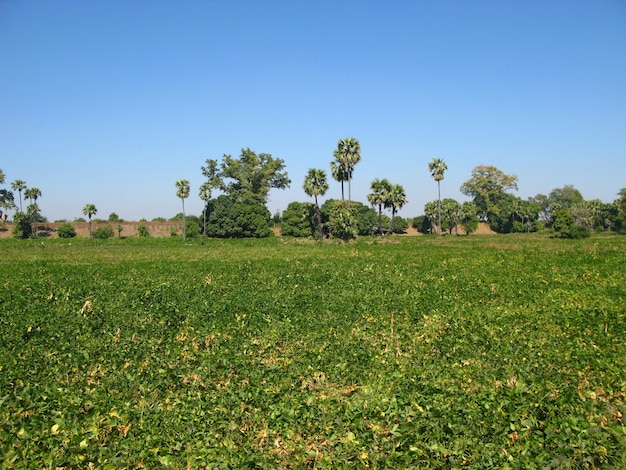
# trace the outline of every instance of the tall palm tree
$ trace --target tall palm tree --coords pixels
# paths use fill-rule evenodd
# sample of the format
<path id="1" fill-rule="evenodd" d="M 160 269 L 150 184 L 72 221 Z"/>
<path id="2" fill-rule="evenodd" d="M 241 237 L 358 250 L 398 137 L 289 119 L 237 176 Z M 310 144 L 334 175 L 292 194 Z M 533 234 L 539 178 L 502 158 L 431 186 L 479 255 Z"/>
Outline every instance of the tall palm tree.
<path id="1" fill-rule="evenodd" d="M 392 214 L 389 227 L 390 232 L 392 232 L 393 224 L 395 216 L 398 210 L 408 203 L 408 200 L 404 189 L 401 185 L 397 184 L 393 184 L 390 188 L 387 199 L 386 207 L 391 208 Z"/>
<path id="2" fill-rule="evenodd" d="M 206 236 L 206 207 L 208 202 L 211 198 L 212 194 L 212 185 L 207 181 L 200 186 L 199 191 L 199 195 L 200 199 L 204 202 L 203 219 L 203 232 Z"/>
<path id="3" fill-rule="evenodd" d="M 440 181 L 444 179 L 444 173 L 448 168 L 445 162 L 441 158 L 435 157 L 428 165 L 430 171 L 433 178 L 437 183 L 438 187 L 438 193 L 439 209 L 438 214 L 439 236 L 441 236 L 441 202 L 440 185 Z"/>
<path id="4" fill-rule="evenodd" d="M 87 216 L 88 216 L 89 222 L 89 235 L 91 238 L 92 232 L 92 216 L 96 214 L 97 213 L 97 209 L 95 205 L 93 204 L 86 204 L 83 209 L 83 214 Z"/>
<path id="5" fill-rule="evenodd" d="M 11 183 L 11 185 L 12 189 L 19 192 L 20 208 L 20 212 L 22 212 L 22 191 L 26 189 L 27 188 L 26 183 L 22 180 L 16 180 Z"/>
<path id="6" fill-rule="evenodd" d="M 320 240 L 323 240 L 323 234 L 320 210 L 317 197 L 325 194 L 329 187 L 327 180 L 327 176 L 325 171 L 320 169 L 309 169 L 304 181 L 303 188 L 306 194 L 311 197 L 314 197 L 315 201 L 315 215 L 318 227 Z"/>
<path id="7" fill-rule="evenodd" d="M 176 181 L 175 185 L 177 189 L 176 193 L 177 197 L 181 198 L 182 203 L 183 215 L 183 242 L 187 241 L 186 240 L 186 218 L 184 204 L 184 199 L 189 198 L 190 190 L 190 185 L 188 180 L 183 179 Z"/>
<path id="8" fill-rule="evenodd" d="M 368 202 L 374 206 L 378 206 L 378 233 L 382 236 L 382 208 L 387 204 L 389 192 L 391 188 L 391 185 L 387 179 L 382 179 L 376 178 L 371 183 L 370 190 L 372 191 L 367 196 Z"/>
<path id="9" fill-rule="evenodd" d="M 331 169 L 334 178 L 342 183 L 342 201 L 344 198 L 343 181 L 348 181 L 348 206 L 351 200 L 351 181 L 354 168 L 361 158 L 360 151 L 360 144 L 358 140 L 353 137 L 349 137 L 338 141 L 337 149 L 334 152 L 335 161 L 331 163 Z"/>

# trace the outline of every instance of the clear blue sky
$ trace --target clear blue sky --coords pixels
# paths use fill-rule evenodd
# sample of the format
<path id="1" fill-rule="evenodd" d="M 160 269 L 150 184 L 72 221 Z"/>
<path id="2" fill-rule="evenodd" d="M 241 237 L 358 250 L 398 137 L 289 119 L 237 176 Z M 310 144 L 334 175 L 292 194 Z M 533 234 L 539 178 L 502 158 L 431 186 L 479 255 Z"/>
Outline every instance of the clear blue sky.
<path id="1" fill-rule="evenodd" d="M 362 159 L 354 171 L 352 199 L 365 202 L 371 180 L 379 176 L 404 186 L 410 203 L 400 213 L 407 218 L 422 214 L 424 203 L 437 198 L 436 186 L 426 166 L 437 155 L 445 160 L 449 168 L 442 183 L 442 196 L 465 200 L 459 188 L 478 164 L 492 165 L 519 177 L 519 196 L 525 198 L 571 183 L 588 199 L 615 200 L 617 191 L 626 186 L 626 3 L 622 0 L 554 1 L 355 1 L 164 1 L 0 0 L 0 166 L 9 184 L 18 178 L 43 191 L 39 205 L 49 220 L 80 218 L 85 203 L 95 204 L 102 219 L 114 212 L 126 220 L 173 216 L 182 209 L 173 183 L 182 178 L 190 180 L 192 193 L 186 204 L 188 214 L 200 214 L 202 205 L 196 193 L 203 180 L 200 169 L 206 159 L 238 154 L 245 147 L 283 159 L 292 182 L 290 189 L 270 192 L 270 211 L 284 210 L 289 202 L 309 200 L 301 188 L 308 168 L 323 168 L 329 173 L 330 185 L 326 198 L 340 198 L 340 185 L 330 178 L 329 166 L 338 139 L 354 135 L 361 143 Z"/>

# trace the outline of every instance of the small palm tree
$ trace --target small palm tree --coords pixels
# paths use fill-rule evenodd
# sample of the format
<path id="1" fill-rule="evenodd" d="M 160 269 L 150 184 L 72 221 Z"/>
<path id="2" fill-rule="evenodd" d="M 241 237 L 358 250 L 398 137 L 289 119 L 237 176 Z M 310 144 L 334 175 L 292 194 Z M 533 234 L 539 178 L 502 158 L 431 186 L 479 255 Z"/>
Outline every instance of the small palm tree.
<path id="1" fill-rule="evenodd" d="M 382 235 L 382 208 L 386 206 L 391 185 L 387 179 L 381 179 L 377 178 L 371 182 L 370 190 L 372 191 L 367 196 L 368 202 L 374 206 L 378 207 L 378 233 Z"/>
<path id="2" fill-rule="evenodd" d="M 322 196 L 325 194 L 329 187 L 327 180 L 327 176 L 325 171 L 320 169 L 309 169 L 304 181 L 303 188 L 306 194 L 311 197 L 314 197 L 315 201 L 315 215 L 318 227 L 320 240 L 323 240 L 323 233 L 320 210 L 318 203 L 318 196 Z"/>
<path id="3" fill-rule="evenodd" d="M 86 204 L 83 209 L 83 214 L 87 216 L 88 216 L 89 222 L 89 235 L 91 238 L 92 234 L 92 216 L 96 214 L 97 213 L 97 209 L 95 205 L 93 204 Z"/>
<path id="4" fill-rule="evenodd" d="M 404 189 L 401 185 L 397 184 L 393 184 L 390 188 L 388 194 L 386 206 L 387 208 L 391 208 L 392 214 L 389 227 L 390 232 L 392 232 L 393 224 L 396 213 L 408 202 Z"/>
<path id="5" fill-rule="evenodd" d="M 20 207 L 20 212 L 22 212 L 22 191 L 26 189 L 26 183 L 22 180 L 16 180 L 11 183 L 12 190 L 20 192 L 19 193 Z"/>
<path id="6" fill-rule="evenodd" d="M 437 183 L 438 187 L 438 192 L 439 210 L 438 214 L 439 236 L 441 236 L 441 202 L 440 185 L 440 181 L 444 179 L 444 174 L 447 169 L 447 165 L 441 158 L 435 157 L 428 165 L 430 171 L 433 178 Z"/>
<path id="7" fill-rule="evenodd" d="M 206 236 L 206 212 L 207 206 L 206 208 L 208 202 L 211 198 L 212 194 L 212 186 L 209 182 L 205 182 L 200 186 L 199 191 L 199 195 L 200 199 L 204 202 L 203 219 L 203 232 Z"/>
<path id="8" fill-rule="evenodd" d="M 186 219 L 184 203 L 184 199 L 189 198 L 190 190 L 190 185 L 188 180 L 182 179 L 176 182 L 175 185 L 177 189 L 176 193 L 177 197 L 181 198 L 182 203 L 183 217 L 183 241 L 186 242 Z"/>

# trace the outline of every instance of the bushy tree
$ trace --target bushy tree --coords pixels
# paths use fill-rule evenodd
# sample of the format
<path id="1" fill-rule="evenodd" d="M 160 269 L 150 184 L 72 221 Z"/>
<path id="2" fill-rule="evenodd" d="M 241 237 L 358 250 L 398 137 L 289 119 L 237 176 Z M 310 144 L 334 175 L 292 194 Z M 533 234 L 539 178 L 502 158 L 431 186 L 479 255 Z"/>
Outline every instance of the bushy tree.
<path id="1" fill-rule="evenodd" d="M 461 205 L 461 216 L 460 223 L 463 229 L 466 233 L 466 235 L 469 235 L 477 230 L 479 222 L 478 217 L 476 212 L 476 208 L 472 202 L 466 201 Z"/>
<path id="2" fill-rule="evenodd" d="M 207 234 L 209 237 L 228 238 L 259 238 L 268 237 L 271 233 L 269 226 L 271 214 L 265 205 L 259 202 L 255 202 L 251 201 L 250 203 L 236 202 L 230 197 L 226 195 L 221 195 L 207 203 L 209 216 L 207 219 Z"/>
<path id="3" fill-rule="evenodd" d="M 463 194 L 473 198 L 473 202 L 477 209 L 477 213 L 480 219 L 491 222 L 493 217 L 498 217 L 502 218 L 501 211 L 502 213 L 501 205 L 509 194 L 507 191 L 512 190 L 517 190 L 517 181 L 518 179 L 516 175 L 507 175 L 494 166 L 479 165 L 473 169 L 471 178 L 464 182 L 460 189 Z"/>
<path id="4" fill-rule="evenodd" d="M 406 233 L 407 230 L 409 226 L 408 222 L 405 218 L 397 216 L 393 219 L 393 223 L 391 229 L 392 232 L 398 234 Z"/>
<path id="5" fill-rule="evenodd" d="M 414 217 L 412 221 L 412 226 L 418 231 L 423 234 L 427 234 L 432 232 L 431 220 L 425 215 Z"/>
<path id="6" fill-rule="evenodd" d="M 76 231 L 71 223 L 64 223 L 57 229 L 57 233 L 59 238 L 73 238 L 77 236 Z"/>
<path id="7" fill-rule="evenodd" d="M 112 226 L 110 225 L 105 225 L 99 227 L 94 230 L 92 234 L 92 238 L 99 239 L 106 239 L 110 238 L 114 236 L 114 232 Z"/>
<path id="8" fill-rule="evenodd" d="M 281 230 L 281 234 L 285 236 L 304 237 L 312 237 L 316 233 L 314 220 L 315 212 L 313 204 L 309 203 L 295 202 L 291 202 L 283 213 L 282 215 Z"/>
<path id="9" fill-rule="evenodd" d="M 333 201 L 329 204 L 328 213 L 328 221 L 327 225 L 329 232 L 332 237 L 347 240 L 354 239 L 358 234 L 358 222 L 356 205 L 350 206 L 350 202 L 342 200 L 340 201 Z"/>
<path id="10" fill-rule="evenodd" d="M 32 227 L 29 216 L 22 212 L 16 212 L 13 218 L 13 237 L 20 239 L 24 239 L 28 238 L 32 236 Z"/>

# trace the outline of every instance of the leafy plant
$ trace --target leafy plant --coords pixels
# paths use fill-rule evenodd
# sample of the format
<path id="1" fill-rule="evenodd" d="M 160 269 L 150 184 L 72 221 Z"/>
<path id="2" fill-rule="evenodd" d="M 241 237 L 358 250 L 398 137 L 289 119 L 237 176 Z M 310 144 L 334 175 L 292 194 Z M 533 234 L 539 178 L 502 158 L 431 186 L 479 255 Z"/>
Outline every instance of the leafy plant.
<path id="1" fill-rule="evenodd" d="M 76 231 L 71 223 L 65 223 L 58 227 L 57 232 L 59 238 L 73 238 L 77 236 Z"/>
<path id="2" fill-rule="evenodd" d="M 105 239 L 110 238 L 114 236 L 114 232 L 112 226 L 110 225 L 103 225 L 105 226 L 100 226 L 95 229 L 92 233 L 92 237 L 96 239 Z"/>

